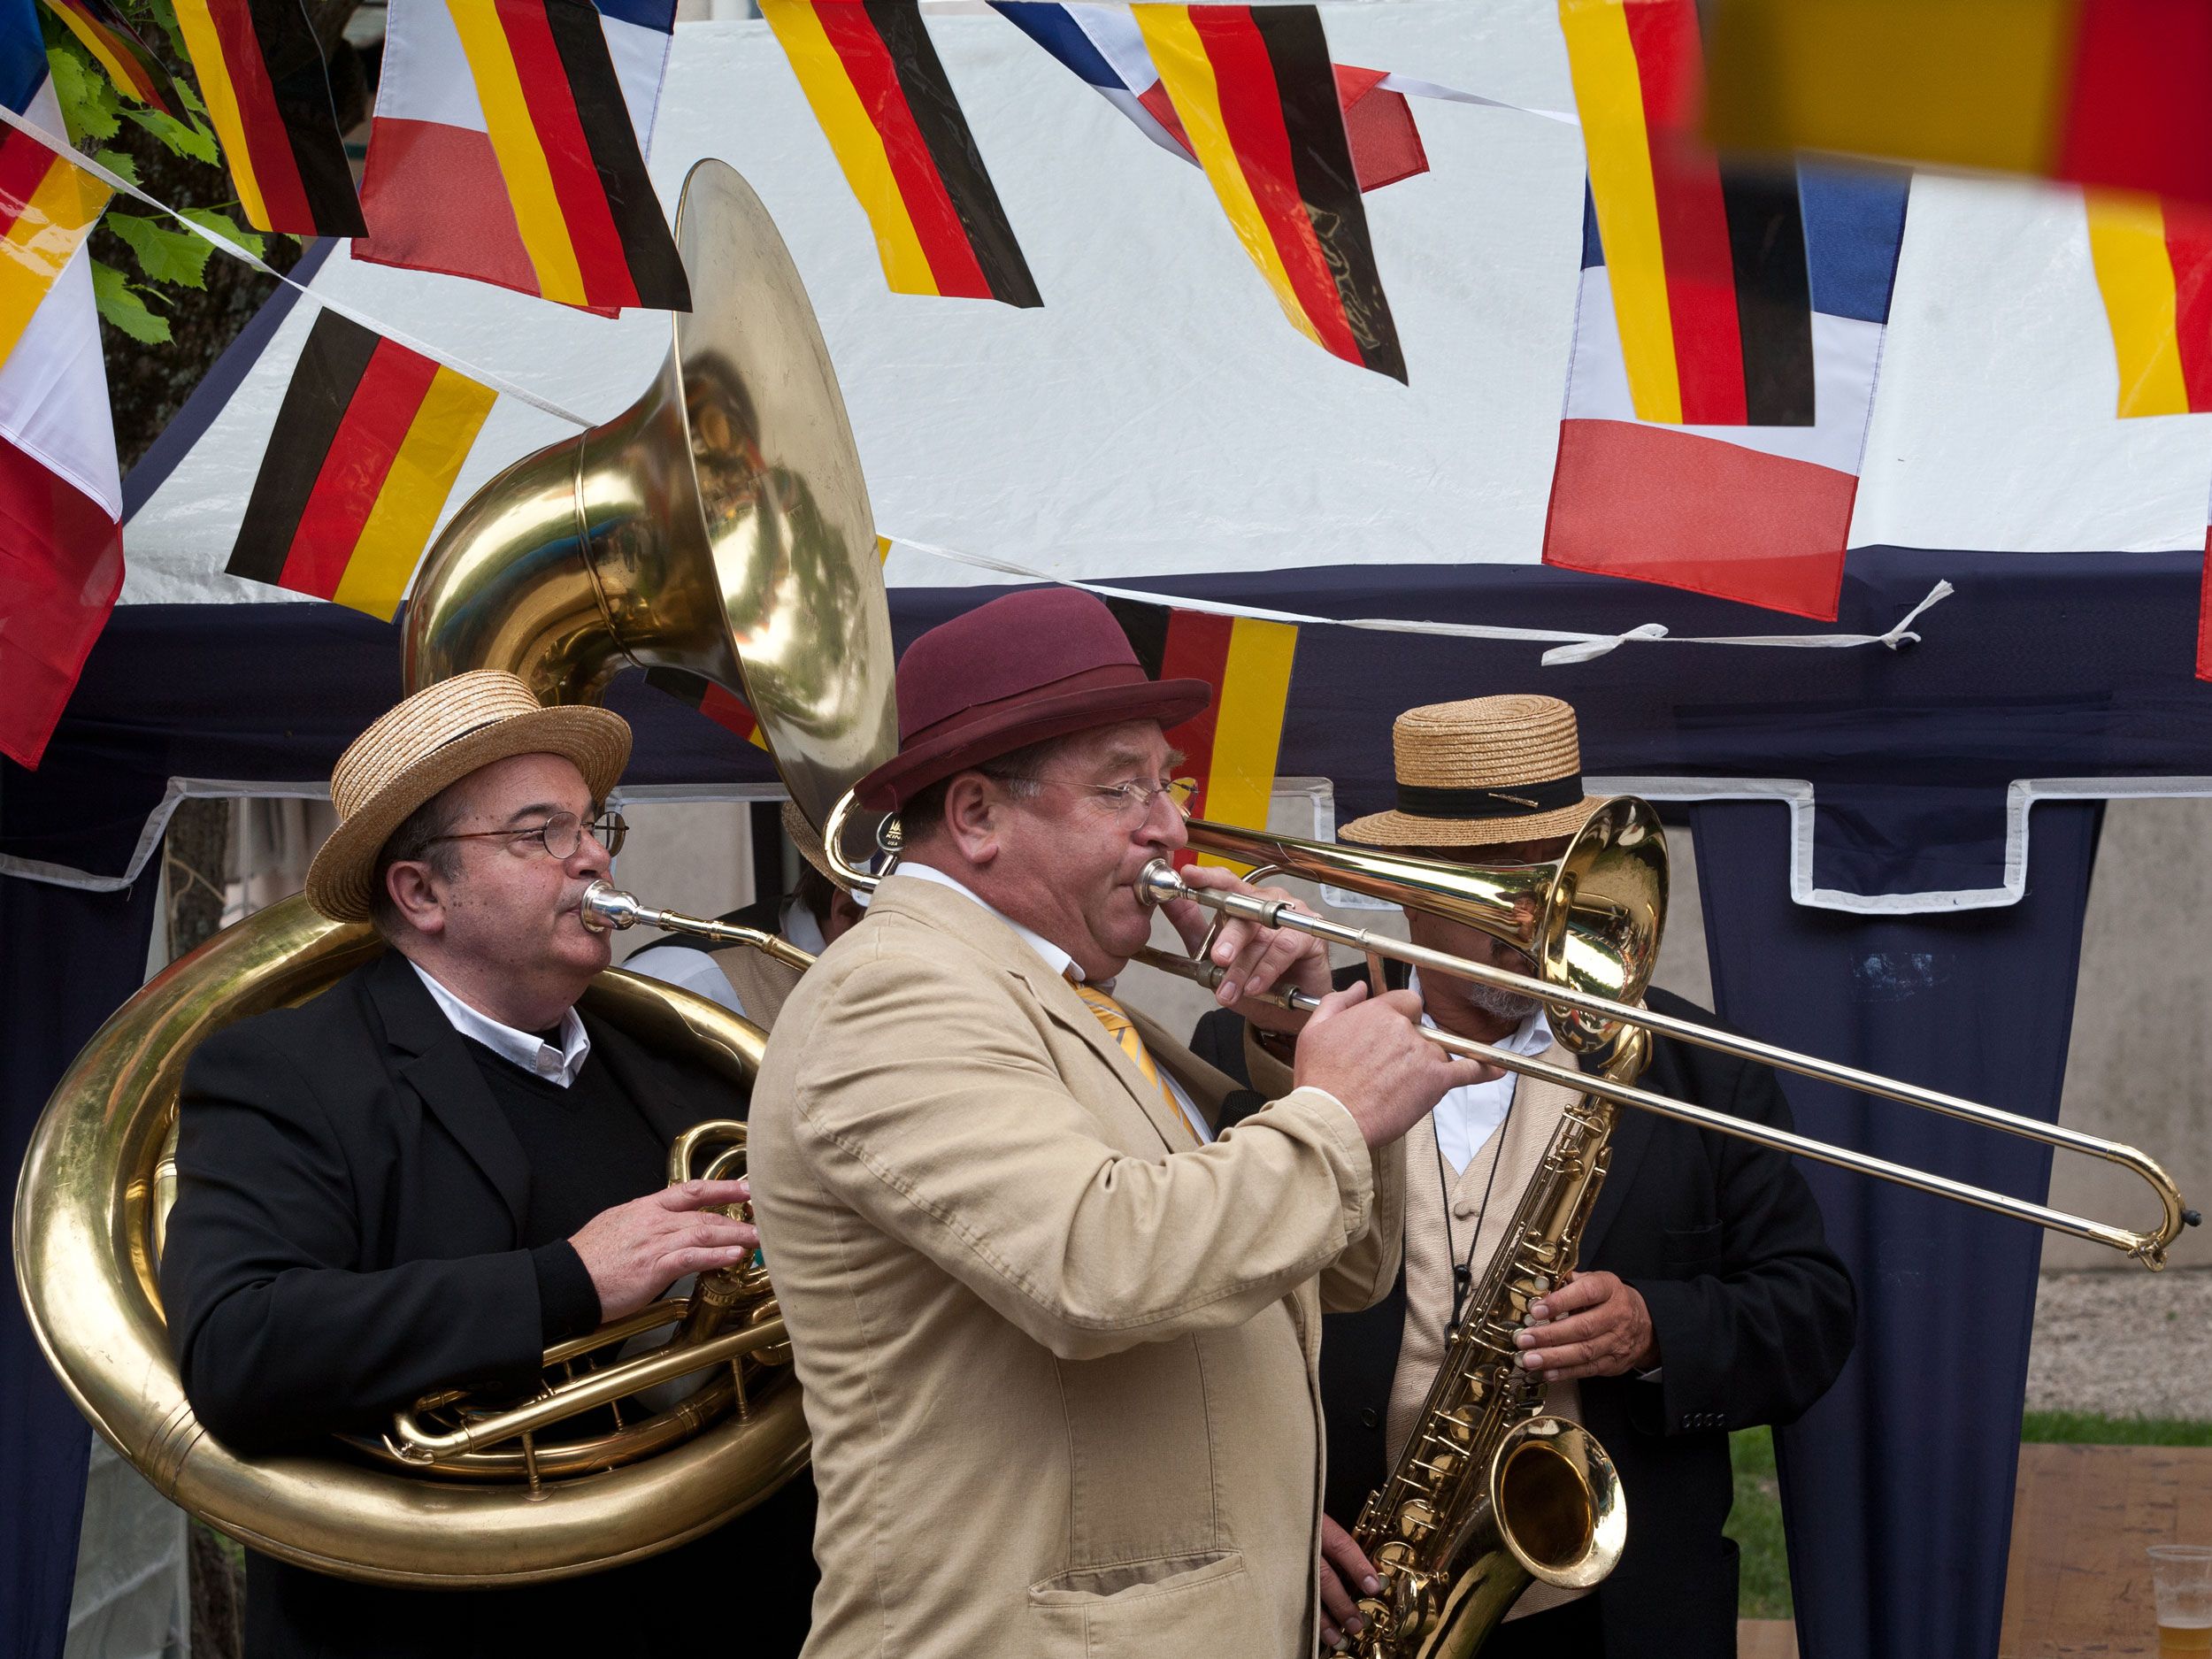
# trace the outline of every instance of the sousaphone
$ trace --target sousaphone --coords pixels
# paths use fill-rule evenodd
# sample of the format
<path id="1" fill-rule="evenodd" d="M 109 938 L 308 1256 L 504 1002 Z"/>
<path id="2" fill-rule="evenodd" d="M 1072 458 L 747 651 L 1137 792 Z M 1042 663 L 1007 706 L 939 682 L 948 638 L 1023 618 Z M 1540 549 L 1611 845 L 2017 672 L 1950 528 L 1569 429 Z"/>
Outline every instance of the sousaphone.
<path id="1" fill-rule="evenodd" d="M 242 1543 L 308 1568 L 358 1579 L 423 1587 L 522 1583 L 593 1571 L 671 1548 L 742 1512 L 805 1465 L 807 1437 L 783 1333 L 764 1272 L 733 1272 L 548 1355 L 544 1387 L 522 1401 L 428 1397 L 379 1433 L 334 1439 L 322 1455 L 243 1457 L 221 1446 L 193 1416 L 171 1356 L 157 1284 L 164 1225 L 173 1188 L 176 1102 L 185 1062 L 196 1041 L 241 1018 L 308 1000 L 383 948 L 368 926 L 324 921 L 295 898 L 258 912 L 169 967 L 103 1025 L 58 1087 L 35 1133 L 18 1187 L 14 1239 L 19 1288 L 42 1348 L 81 1410 L 165 1496 Z M 679 668 L 737 691 L 799 736 L 786 781 L 818 822 L 823 787 L 895 730 L 887 623 L 866 490 L 827 353 L 795 266 L 764 206 L 733 169 L 705 160 L 686 180 L 676 229 L 695 309 L 675 319 L 672 350 L 647 393 L 615 420 L 516 462 L 465 503 L 431 550 L 409 605 L 405 689 L 472 668 L 516 672 L 549 702 L 594 702 L 625 666 Z M 651 1042 L 680 1045 L 734 1080 L 749 1083 L 764 1042 L 759 1029 L 684 991 L 611 969 L 587 993 L 586 1008 Z M 742 1171 L 742 1124 L 708 1122 L 672 1148 L 671 1179 Z M 883 672 L 856 675 L 841 659 L 846 646 Z M 592 1370 L 592 1350 L 619 1348 L 625 1357 Z"/>

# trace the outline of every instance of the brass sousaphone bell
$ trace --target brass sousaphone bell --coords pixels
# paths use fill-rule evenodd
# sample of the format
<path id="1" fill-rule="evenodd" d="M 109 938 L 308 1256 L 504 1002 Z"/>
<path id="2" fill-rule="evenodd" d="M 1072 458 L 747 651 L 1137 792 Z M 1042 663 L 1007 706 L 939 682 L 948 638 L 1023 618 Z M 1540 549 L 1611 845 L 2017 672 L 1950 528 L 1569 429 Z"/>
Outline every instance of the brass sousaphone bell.
<path id="1" fill-rule="evenodd" d="M 766 1285 L 743 1274 L 548 1353 L 546 1386 L 523 1402 L 437 1396 L 324 1455 L 242 1457 L 217 1442 L 190 1412 L 169 1351 L 157 1275 L 173 1168 L 177 1092 L 192 1045 L 238 1018 L 308 1000 L 382 948 L 369 927 L 322 920 L 296 897 L 257 913 L 168 968 L 104 1024 L 58 1086 L 35 1132 L 16 1194 L 18 1283 L 35 1331 L 63 1384 L 96 1427 L 169 1499 L 249 1546 L 324 1573 L 417 1587 L 519 1583 L 581 1574 L 649 1555 L 710 1530 L 764 1497 L 805 1463 L 806 1430 Z M 786 781 L 818 818 L 822 780 L 895 729 L 889 679 L 841 668 L 846 641 L 887 665 L 891 657 L 871 513 L 842 402 L 799 276 L 764 206 L 733 169 L 705 160 L 687 178 L 676 228 L 695 309 L 675 319 L 672 350 L 647 393 L 615 420 L 516 462 L 465 503 L 433 548 L 411 600 L 406 641 L 406 690 L 475 667 L 513 671 L 549 702 L 595 702 L 624 666 L 680 668 L 741 693 L 795 734 Z M 698 996 L 612 970 L 587 993 L 586 1008 L 649 1042 L 680 1046 L 733 1079 L 750 1080 L 764 1040 L 757 1028 Z M 609 1368 L 640 1388 L 686 1374 L 703 1379 L 674 1405 L 615 1402 L 616 1426 L 560 1438 L 564 1418 L 607 1407 Z M 679 1143 L 671 1176 L 741 1169 L 741 1125 L 707 1124 Z M 570 1378 L 588 1348 L 624 1344 L 658 1325 L 679 1330 L 666 1348 Z"/>

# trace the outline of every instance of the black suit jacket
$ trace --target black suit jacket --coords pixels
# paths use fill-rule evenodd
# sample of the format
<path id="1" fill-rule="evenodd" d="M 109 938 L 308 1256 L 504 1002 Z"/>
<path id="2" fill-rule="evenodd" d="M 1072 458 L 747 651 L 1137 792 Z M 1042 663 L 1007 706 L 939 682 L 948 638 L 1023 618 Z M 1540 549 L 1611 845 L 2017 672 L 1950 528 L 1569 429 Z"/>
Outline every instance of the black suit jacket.
<path id="1" fill-rule="evenodd" d="M 1644 1295 L 1661 1350 L 1660 1379 L 1586 1379 L 1579 1383 L 1582 1417 L 1614 1460 L 1626 1495 L 1630 1524 L 1624 1558 L 1598 1592 L 1609 1655 L 1693 1659 L 1735 1654 L 1737 1547 L 1722 1533 L 1733 1499 L 1727 1431 L 1795 1420 L 1829 1387 L 1847 1358 L 1855 1333 L 1855 1297 L 1847 1270 L 1828 1247 L 1810 1191 L 1787 1156 L 1630 1109 L 1623 1110 L 1612 1140 L 1612 1162 L 1579 1251 L 1585 1268 L 1613 1271 Z M 1326 1510 L 1348 1529 L 1367 1494 L 1386 1478 L 1386 1411 L 1402 1338 L 1406 1295 L 1402 1274 L 1392 1294 L 1371 1310 L 1325 1317 L 1320 1366 L 1328 1451 Z M 1790 1113 L 1771 1071 L 1663 1037 L 1640 1086 L 1773 1126 L 1790 1127 Z M 1224 1010 L 1202 1017 L 1192 1046 L 1202 1057 L 1243 1078 L 1242 1022 Z M 1646 999 L 1654 1010 L 1716 1025 L 1711 1013 L 1655 987 Z M 1338 975 L 1340 987 L 1361 974 L 1356 966 Z"/>
<path id="2" fill-rule="evenodd" d="M 519 1243 L 531 1186 L 528 1163 L 471 1049 L 397 952 L 388 952 L 306 1005 L 240 1022 L 202 1042 L 187 1065 L 180 1110 L 178 1189 L 162 1264 L 163 1299 L 188 1398 L 216 1438 L 243 1454 L 312 1448 L 332 1430 L 375 1428 L 422 1393 L 466 1381 L 517 1388 L 535 1381 L 544 1337 L 534 1256 Z M 617 1652 L 646 1637 L 727 1640 L 735 1620 L 762 1636 L 762 1653 L 796 1654 L 811 1585 L 811 1487 L 803 1482 L 705 1539 L 639 1565 L 532 1590 L 429 1594 L 362 1586 L 249 1555 L 249 1655 L 488 1655 L 523 1651 L 536 1634 L 558 1645 L 613 1640 Z M 648 1048 L 587 1014 L 594 1057 L 667 1138 L 704 1118 L 745 1115 L 746 1102 L 714 1072 Z M 695 1587 L 703 1575 L 728 1587 L 710 1618 Z"/>

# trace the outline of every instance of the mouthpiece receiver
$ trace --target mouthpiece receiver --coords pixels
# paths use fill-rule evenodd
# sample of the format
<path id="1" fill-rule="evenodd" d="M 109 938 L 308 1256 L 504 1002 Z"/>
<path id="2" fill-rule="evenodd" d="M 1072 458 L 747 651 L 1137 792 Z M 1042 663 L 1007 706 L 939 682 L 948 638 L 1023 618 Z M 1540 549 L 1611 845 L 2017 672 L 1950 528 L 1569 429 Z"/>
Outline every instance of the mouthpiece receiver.
<path id="1" fill-rule="evenodd" d="M 586 926 L 594 931 L 624 930 L 636 925 L 641 918 L 641 906 L 634 895 L 613 887 L 603 879 L 595 881 L 584 891 L 580 906 L 580 918 Z"/>

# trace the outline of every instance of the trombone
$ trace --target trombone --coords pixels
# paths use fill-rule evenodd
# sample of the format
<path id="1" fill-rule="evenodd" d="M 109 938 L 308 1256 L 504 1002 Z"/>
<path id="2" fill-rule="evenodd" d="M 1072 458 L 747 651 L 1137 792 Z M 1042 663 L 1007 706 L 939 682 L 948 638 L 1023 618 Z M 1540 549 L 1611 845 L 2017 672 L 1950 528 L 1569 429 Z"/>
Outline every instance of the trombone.
<path id="1" fill-rule="evenodd" d="M 1617 797 L 1596 807 L 1556 860 L 1528 865 L 1464 865 L 1384 849 L 1350 848 L 1193 819 L 1185 826 L 1191 848 L 1256 866 L 1255 879 L 1279 872 L 1328 884 L 1476 926 L 1530 957 L 1539 973 L 1518 973 L 1307 913 L 1287 902 L 1189 886 L 1164 858 L 1147 864 L 1135 886 L 1150 904 L 1187 898 L 1226 918 L 1240 918 L 1541 1001 L 1561 1044 L 1577 1053 L 1599 1053 L 1629 1026 L 2121 1165 L 2150 1186 L 2162 1208 L 2159 1225 L 2143 1232 L 2114 1225 L 1566 1067 L 1423 1025 L 1419 1034 L 1453 1053 L 1621 1104 L 2111 1247 L 2156 1271 L 2182 1228 L 2201 1223 L 2159 1163 L 2135 1148 L 1638 1006 L 1653 969 L 1666 902 L 1664 837 L 1652 807 L 1635 797 Z M 841 883 L 864 891 L 877 879 L 846 859 L 842 834 L 856 807 L 848 793 L 825 825 L 825 843 Z M 1212 989 L 1225 975 L 1214 964 L 1145 947 L 1135 959 Z M 1318 999 L 1293 989 L 1263 998 L 1296 1011 L 1311 1011 Z"/>

